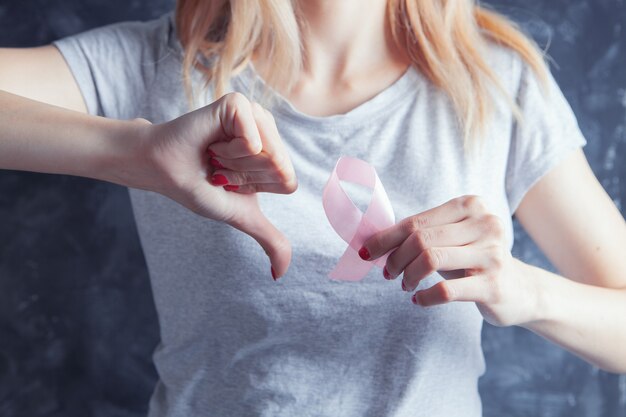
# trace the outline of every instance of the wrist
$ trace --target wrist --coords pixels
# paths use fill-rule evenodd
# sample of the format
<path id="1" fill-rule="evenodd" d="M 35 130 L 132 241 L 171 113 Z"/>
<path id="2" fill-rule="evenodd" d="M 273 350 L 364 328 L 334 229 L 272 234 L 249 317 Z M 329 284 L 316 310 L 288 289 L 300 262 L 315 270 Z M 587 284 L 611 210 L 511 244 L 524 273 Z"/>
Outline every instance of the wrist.
<path id="1" fill-rule="evenodd" d="M 92 177 L 125 186 L 136 188 L 149 188 L 146 181 L 150 169 L 146 149 L 147 143 L 152 125 L 149 121 L 144 119 L 122 120 L 109 120 L 111 124 L 107 127 L 101 152 L 96 152 L 94 161 L 95 170 L 91 169 Z"/>
<path id="2" fill-rule="evenodd" d="M 554 303 L 552 301 L 554 293 L 559 290 L 555 286 L 556 283 L 549 272 L 535 266 L 516 260 L 521 276 L 528 289 L 527 293 L 529 300 L 528 304 L 529 308 L 527 319 L 517 325 L 530 330 L 552 320 Z"/>

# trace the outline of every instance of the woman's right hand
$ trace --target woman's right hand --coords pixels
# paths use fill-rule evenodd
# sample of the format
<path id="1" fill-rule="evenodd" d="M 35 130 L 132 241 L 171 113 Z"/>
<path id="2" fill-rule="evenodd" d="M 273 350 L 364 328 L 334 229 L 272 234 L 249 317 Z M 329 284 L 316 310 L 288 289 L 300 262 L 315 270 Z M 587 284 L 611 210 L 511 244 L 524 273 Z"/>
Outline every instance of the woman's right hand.
<path id="1" fill-rule="evenodd" d="M 174 200 L 198 214 L 211 219 L 224 222 L 255 238 L 270 258 L 272 277 L 278 278 L 287 271 L 291 258 L 291 246 L 288 240 L 264 215 L 260 209 L 256 193 L 261 191 L 288 194 L 296 190 L 297 182 L 292 164 L 278 133 L 274 120 L 270 113 L 259 105 L 249 101 L 241 94 L 231 92 L 209 105 L 162 124 L 146 126 L 142 130 L 139 151 L 148 162 L 146 169 L 136 170 L 131 181 L 126 181 L 129 186 L 158 192 Z M 228 186 L 224 187 L 224 179 L 228 180 Z"/>
<path id="2" fill-rule="evenodd" d="M 9 169 L 83 176 L 162 193 L 202 216 L 230 224 L 256 239 L 268 255 L 277 276 L 282 276 L 290 265 L 291 247 L 286 237 L 273 226 L 261 212 L 254 192 L 263 191 L 288 194 L 295 191 L 297 184 L 293 168 L 270 115 L 258 105 L 252 104 L 241 94 L 228 94 L 211 104 L 166 123 L 154 125 L 143 119 L 128 121 L 89 115 L 79 87 L 62 55 L 56 47 L 50 46 L 22 49 L 0 48 L 0 169 Z M 209 164 L 209 145 L 226 169 L 219 172 L 241 187 L 233 193 L 210 183 L 209 179 L 214 170 Z"/>

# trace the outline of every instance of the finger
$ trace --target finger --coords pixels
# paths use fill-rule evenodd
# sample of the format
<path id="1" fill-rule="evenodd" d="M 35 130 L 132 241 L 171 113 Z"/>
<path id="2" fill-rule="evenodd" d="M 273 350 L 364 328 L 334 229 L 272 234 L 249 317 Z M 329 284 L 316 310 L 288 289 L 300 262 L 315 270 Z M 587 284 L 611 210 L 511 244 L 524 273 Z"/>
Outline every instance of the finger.
<path id="1" fill-rule="evenodd" d="M 428 228 L 440 225 L 462 221 L 468 217 L 477 215 L 485 210 L 484 205 L 479 197 L 475 196 L 463 196 L 451 200 L 439 206 L 435 207 L 413 216 L 407 217 L 395 225 L 383 230 L 372 236 L 364 243 L 363 248 L 358 252 L 364 260 L 373 260 L 385 254 L 392 249 L 400 245 L 411 233 Z"/>
<path id="2" fill-rule="evenodd" d="M 278 151 L 281 142 L 280 137 L 273 118 L 270 112 L 265 109 L 259 104 L 255 102 L 256 103 L 252 103 L 252 109 L 260 136 L 263 148 L 268 154 L 273 155 Z"/>
<path id="3" fill-rule="evenodd" d="M 489 280 L 484 275 L 478 275 L 474 276 L 452 280 L 444 280 L 427 289 L 418 291 L 412 296 L 412 301 L 416 304 L 426 307 L 436 305 L 448 303 L 454 301 L 471 301 L 481 303 L 485 303 L 489 300 L 490 288 Z"/>
<path id="4" fill-rule="evenodd" d="M 253 155 L 257 155 L 262 150 L 272 156 L 276 148 L 275 142 L 280 141 L 277 130 L 271 125 L 275 125 L 274 120 L 269 118 L 265 110 L 257 103 L 249 103 L 245 110 L 245 114 L 242 114 L 245 118 L 246 123 L 253 123 L 257 134 L 258 143 L 249 141 L 245 136 L 239 137 L 236 135 L 231 141 L 217 141 L 212 143 L 207 150 L 222 158 L 233 159 Z M 252 152 L 251 144 L 257 145 L 256 152 Z"/>
<path id="5" fill-rule="evenodd" d="M 235 158 L 245 156 L 258 154 L 262 149 L 262 143 L 252 106 L 248 99 L 243 95 L 239 93 L 231 93 L 224 96 L 217 101 L 219 122 L 226 140 L 220 140 L 214 141 L 207 147 L 218 155 L 228 158 Z"/>
<path id="6" fill-rule="evenodd" d="M 263 151 L 257 155 L 244 157 L 233 159 L 229 159 L 218 157 L 213 157 L 209 159 L 209 164 L 218 169 L 227 169 L 235 171 L 260 171 L 272 169 L 274 166 L 271 156 L 264 151 Z"/>
<path id="7" fill-rule="evenodd" d="M 282 158 L 278 159 L 263 151 L 257 155 L 232 159 L 228 159 L 216 157 L 209 158 L 209 165 L 217 169 L 228 169 L 232 171 L 238 171 L 242 172 L 249 171 L 273 171 L 277 174 L 277 178 L 281 178 L 287 182 L 295 176 L 293 168 L 287 158 Z M 288 163 L 287 167 L 284 163 Z"/>
<path id="8" fill-rule="evenodd" d="M 225 185 L 224 188 L 227 191 L 233 191 L 244 194 L 250 194 L 260 192 L 267 192 L 279 194 L 290 194 L 290 192 L 283 184 L 273 183 L 266 184 L 261 184 L 235 185 Z"/>
<path id="9" fill-rule="evenodd" d="M 249 139 L 242 137 L 236 137 L 226 141 L 217 141 L 210 145 L 209 150 L 218 155 L 224 158 L 230 158 L 230 159 L 259 154 L 262 150 L 261 145 L 252 145 Z"/>
<path id="10" fill-rule="evenodd" d="M 270 259 L 271 267 L 270 273 L 275 280 L 284 275 L 287 271 L 291 260 L 292 252 L 291 244 L 285 235 L 276 228 L 259 209 L 258 211 L 242 217 L 242 219 L 231 223 L 231 225 L 249 235 L 256 240 Z"/>
<path id="11" fill-rule="evenodd" d="M 286 191 L 291 184 L 285 184 L 280 174 L 273 171 L 252 171 L 240 172 L 220 169 L 214 171 L 211 177 L 211 183 L 218 186 L 227 185 L 265 184 L 274 183 L 281 185 Z"/>
<path id="12" fill-rule="evenodd" d="M 461 269 L 478 270 L 484 270 L 494 265 L 494 263 L 500 264 L 502 262 L 496 260 L 496 249 L 477 247 L 472 245 L 457 247 L 441 247 L 429 248 L 421 253 L 418 257 L 409 264 L 404 271 L 402 285 L 403 289 L 410 291 L 414 290 L 422 279 L 435 272 L 440 270 L 445 271 L 449 271 Z"/>
<path id="13" fill-rule="evenodd" d="M 409 235 L 389 256 L 386 262 L 386 272 L 385 277 L 388 279 L 393 279 L 399 274 L 415 259 L 425 250 L 431 247 L 446 247 L 467 245 L 475 242 L 482 238 L 484 234 L 480 222 L 474 218 L 469 218 L 459 222 L 419 230 Z"/>
<path id="14" fill-rule="evenodd" d="M 263 144 L 264 150 L 270 157 L 271 166 L 269 169 L 276 173 L 277 182 L 284 183 L 286 188 L 292 192 L 297 188 L 297 182 L 295 172 L 287 151 L 281 139 L 274 119 L 271 113 L 256 103 L 253 107 Z M 240 170 L 245 172 L 245 169 Z"/>

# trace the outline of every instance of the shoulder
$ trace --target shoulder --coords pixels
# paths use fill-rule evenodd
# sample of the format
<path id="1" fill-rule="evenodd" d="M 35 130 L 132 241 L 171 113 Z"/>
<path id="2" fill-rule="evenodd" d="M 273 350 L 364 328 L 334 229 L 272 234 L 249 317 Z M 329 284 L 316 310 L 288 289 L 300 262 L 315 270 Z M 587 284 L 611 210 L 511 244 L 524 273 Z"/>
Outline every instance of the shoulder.
<path id="1" fill-rule="evenodd" d="M 572 119 L 572 110 L 546 60 L 540 63 L 538 68 L 532 65 L 518 52 L 508 47 L 491 42 L 485 55 L 485 59 L 487 64 L 510 97 L 515 103 L 526 118 L 555 122 L 561 117 Z"/>
<path id="2" fill-rule="evenodd" d="M 491 41 L 487 41 L 485 50 L 483 56 L 488 67 L 494 74 L 510 96 L 514 98 L 518 96 L 520 88 L 528 81 L 528 77 L 536 77 L 529 63 L 523 58 L 519 52 L 507 46 Z"/>
<path id="3" fill-rule="evenodd" d="M 178 53 L 180 48 L 175 35 L 173 13 L 167 13 L 158 18 L 144 21 L 121 21 L 94 28 L 53 42 L 58 45 L 69 42 L 78 44 L 84 52 L 95 51 L 102 55 L 107 56 L 111 54 L 116 54 L 120 57 L 157 57 L 165 53 Z"/>
<path id="4" fill-rule="evenodd" d="M 59 39 L 52 42 L 62 54 L 79 85 L 89 109 L 89 113 L 116 118 L 134 118 L 140 105 L 159 74 L 170 69 L 164 64 L 178 59 L 180 54 L 174 32 L 172 13 L 167 13 L 155 19 L 143 21 L 123 21 L 102 26 Z"/>

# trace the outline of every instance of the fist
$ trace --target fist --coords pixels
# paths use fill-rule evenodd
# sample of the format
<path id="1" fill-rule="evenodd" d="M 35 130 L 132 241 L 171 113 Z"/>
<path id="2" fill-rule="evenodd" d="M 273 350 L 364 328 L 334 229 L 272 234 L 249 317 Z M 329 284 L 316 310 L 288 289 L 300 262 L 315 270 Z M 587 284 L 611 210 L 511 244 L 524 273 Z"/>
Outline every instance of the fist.
<path id="1" fill-rule="evenodd" d="M 275 228 L 264 215 L 259 208 L 256 192 L 293 193 L 297 188 L 297 181 L 291 161 L 277 131 L 274 119 L 269 112 L 239 93 L 232 93 L 224 96 L 211 104 L 166 123 L 150 126 L 146 131 L 142 146 L 150 167 L 141 178 L 137 178 L 138 187 L 158 192 L 176 201 L 199 215 L 229 224 L 256 239 L 270 258 L 272 276 L 276 279 L 287 271 L 291 257 L 291 246 L 285 235 Z"/>

